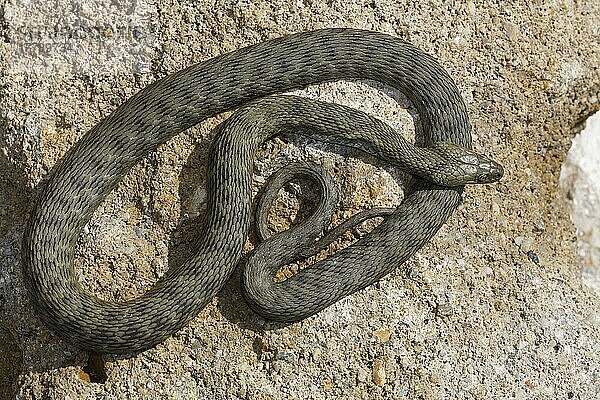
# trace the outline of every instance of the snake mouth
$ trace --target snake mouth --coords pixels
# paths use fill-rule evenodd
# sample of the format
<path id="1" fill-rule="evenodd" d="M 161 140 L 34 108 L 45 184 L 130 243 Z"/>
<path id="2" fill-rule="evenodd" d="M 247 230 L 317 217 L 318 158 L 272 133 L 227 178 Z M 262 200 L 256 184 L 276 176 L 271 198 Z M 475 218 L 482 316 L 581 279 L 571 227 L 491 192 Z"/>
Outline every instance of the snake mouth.
<path id="1" fill-rule="evenodd" d="M 500 180 L 504 174 L 504 168 L 499 164 L 494 161 L 490 160 L 490 164 L 486 168 L 485 172 L 480 173 L 477 178 L 478 183 L 484 184 L 488 183 L 492 183 L 496 182 Z"/>

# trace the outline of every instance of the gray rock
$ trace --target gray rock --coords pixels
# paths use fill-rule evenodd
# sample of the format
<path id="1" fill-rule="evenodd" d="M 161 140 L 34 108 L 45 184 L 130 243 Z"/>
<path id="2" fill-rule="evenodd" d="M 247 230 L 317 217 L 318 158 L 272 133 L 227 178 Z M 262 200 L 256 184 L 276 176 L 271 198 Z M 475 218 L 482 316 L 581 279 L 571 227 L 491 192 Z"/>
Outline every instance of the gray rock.
<path id="1" fill-rule="evenodd" d="M 7 350 L 0 346 L 0 359 L 18 373 L 17 398 L 214 398 L 218 399 L 449 398 L 591 399 L 600 397 L 600 303 L 597 294 L 583 284 L 567 205 L 558 188 L 559 172 L 578 118 L 598 108 L 600 49 L 597 44 L 600 9 L 598 2 L 551 2 L 543 6 L 512 2 L 468 2 L 416 1 L 403 4 L 384 1 L 319 2 L 313 1 L 201 2 L 55 2 L 6 3 L 0 16 L 0 250 L 0 302 L 10 337 Z M 106 383 L 89 383 L 88 356 L 51 334 L 32 312 L 20 273 L 20 242 L 35 190 L 55 162 L 91 127 L 146 84 L 186 66 L 241 47 L 292 32 L 334 26 L 374 29 L 404 38 L 434 55 L 455 79 L 467 103 L 473 127 L 475 149 L 493 155 L 508 171 L 500 184 L 467 188 L 463 205 L 429 244 L 396 273 L 302 322 L 282 327 L 265 323 L 244 305 L 237 283 L 231 282 L 186 328 L 159 346 L 134 356 L 105 356 Z M 186 256 L 203 215 L 205 162 L 211 132 L 222 115 L 175 137 L 137 165 L 97 211 L 77 249 L 77 272 L 83 286 L 104 299 L 123 300 L 142 294 L 157 279 L 156 273 Z M 337 223 L 360 208 L 398 204 L 402 196 L 395 169 L 371 165 L 347 150 L 303 139 L 271 141 L 258 156 L 254 191 L 279 164 L 300 158 L 325 162 L 344 188 Z M 402 108 L 381 92 L 362 83 L 335 83 L 311 87 L 302 94 L 351 105 L 385 120 L 412 136 L 411 106 L 399 98 Z M 288 223 L 292 198 L 285 197 L 272 214 L 273 226 Z M 385 379 L 372 380 L 374 360 L 385 368 Z M 382 343 L 372 336 L 383 329 L 393 332 L 393 339 Z M 3 357 L 19 349 L 19 356 Z"/>

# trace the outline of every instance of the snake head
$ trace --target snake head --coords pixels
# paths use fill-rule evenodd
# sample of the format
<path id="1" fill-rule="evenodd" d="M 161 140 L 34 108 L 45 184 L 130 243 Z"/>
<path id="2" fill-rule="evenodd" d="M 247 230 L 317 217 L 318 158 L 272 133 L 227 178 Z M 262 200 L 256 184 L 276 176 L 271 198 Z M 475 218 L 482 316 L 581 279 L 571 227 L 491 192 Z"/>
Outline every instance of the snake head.
<path id="1" fill-rule="evenodd" d="M 437 142 L 430 147 L 440 158 L 440 165 L 432 175 L 432 179 L 436 184 L 444 186 L 459 186 L 467 184 L 482 184 L 493 183 L 499 180 L 504 174 L 504 170 L 502 166 L 488 157 L 456 144 L 449 142 Z"/>

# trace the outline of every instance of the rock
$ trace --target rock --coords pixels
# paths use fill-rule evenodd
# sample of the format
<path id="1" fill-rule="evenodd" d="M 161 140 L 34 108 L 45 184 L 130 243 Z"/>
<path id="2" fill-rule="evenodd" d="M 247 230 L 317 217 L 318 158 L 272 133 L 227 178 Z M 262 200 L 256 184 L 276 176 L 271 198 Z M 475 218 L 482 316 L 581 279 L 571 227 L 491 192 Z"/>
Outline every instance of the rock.
<path id="1" fill-rule="evenodd" d="M 379 343 L 385 343 L 389 341 L 392 333 L 389 329 L 384 329 L 380 330 L 373 331 L 373 335 L 378 339 Z"/>
<path id="2" fill-rule="evenodd" d="M 384 363 L 381 359 L 377 358 L 378 359 L 375 359 L 373 363 L 372 376 L 373 381 L 377 386 L 381 386 L 385 385 L 386 381 L 386 373 Z"/>
<path id="3" fill-rule="evenodd" d="M 598 2 L 548 2 L 542 7 L 522 7 L 509 2 L 385 2 L 266 1 L 248 2 L 119 1 L 5 2 L 0 17 L 0 294 L 8 358 L 19 398 L 246 398 L 250 399 L 409 398 L 597 398 L 600 336 L 598 291 L 580 276 L 586 259 L 578 257 L 577 235 L 569 217 L 569 204 L 558 186 L 561 165 L 583 120 L 598 108 L 600 49 L 597 43 Z M 244 304 L 236 277 L 181 331 L 154 348 L 138 354 L 105 357 L 106 383 L 83 382 L 79 374 L 89 358 L 50 332 L 33 313 L 21 274 L 22 237 L 35 194 L 52 167 L 85 132 L 148 83 L 192 64 L 241 47 L 288 33 L 331 26 L 373 29 L 403 38 L 432 54 L 454 79 L 466 101 L 474 136 L 473 147 L 503 163 L 507 174 L 498 184 L 465 188 L 463 204 L 434 238 L 398 271 L 305 321 L 283 326 L 261 320 Z M 177 265 L 196 244 L 206 201 L 205 174 L 211 131 L 226 115 L 211 119 L 165 143 L 133 168 L 95 214 L 77 244 L 77 277 L 84 288 L 103 298 L 123 300 L 146 292 L 166 269 Z M 372 163 L 356 152 L 299 137 L 269 142 L 257 157 L 253 194 L 273 171 L 291 160 L 306 159 L 325 164 L 342 190 L 337 222 L 365 207 L 398 205 L 402 197 L 402 174 L 384 161 Z M 312 86 L 301 94 L 356 107 L 386 121 L 410 138 L 423 122 L 404 95 L 353 81 Z M 272 212 L 272 227 L 284 228 L 296 211 L 288 196 Z M 386 341 L 372 332 L 382 329 L 394 334 Z"/>
<path id="4" fill-rule="evenodd" d="M 560 179 L 561 188 L 565 192 L 571 207 L 571 218 L 577 229 L 578 245 L 579 251 L 583 259 L 583 265 L 585 281 L 600 293 L 600 175 L 598 168 L 600 161 L 600 112 L 597 112 L 586 120 L 585 127 L 581 133 L 574 137 L 565 162 L 561 170 Z"/>

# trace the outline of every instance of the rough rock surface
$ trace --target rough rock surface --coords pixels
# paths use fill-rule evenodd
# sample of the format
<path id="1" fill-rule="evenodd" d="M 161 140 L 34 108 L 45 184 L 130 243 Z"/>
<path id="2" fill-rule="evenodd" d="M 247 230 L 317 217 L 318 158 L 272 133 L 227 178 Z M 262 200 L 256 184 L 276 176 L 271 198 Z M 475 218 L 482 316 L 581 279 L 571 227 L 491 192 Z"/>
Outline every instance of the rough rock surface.
<path id="1" fill-rule="evenodd" d="M 201 1 L 10 1 L 0 8 L 0 306 L 1 394 L 26 399 L 161 398 L 274 399 L 404 398 L 441 399 L 600 399 L 600 302 L 597 293 L 582 283 L 575 233 L 557 181 L 572 137 L 586 116 L 597 110 L 600 85 L 600 6 L 599 2 L 441 1 Z M 107 356 L 98 361 L 56 337 L 41 324 L 30 307 L 20 271 L 20 242 L 34 194 L 50 168 L 88 129 L 146 84 L 188 65 L 252 43 L 294 32 L 325 27 L 351 27 L 377 30 L 401 37 L 435 55 L 456 81 L 469 108 L 476 149 L 492 155 L 505 165 L 506 176 L 499 184 L 467 188 L 464 203 L 433 240 L 396 273 L 307 320 L 287 326 L 271 325 L 252 313 L 241 299 L 237 275 L 188 327 L 155 348 L 137 355 Z M 78 245 L 78 271 L 82 285 L 105 299 L 126 299 L 142 293 L 170 266 L 186 255 L 205 208 L 205 158 L 216 118 L 171 140 L 133 169 L 97 212 Z M 256 189 L 277 166 L 297 158 L 317 160 L 333 171 L 344 190 L 339 219 L 369 206 L 398 204 L 402 195 L 394 168 L 374 166 L 347 150 L 295 138 L 270 142 L 256 161 Z M 364 84 L 336 83 L 309 88 L 308 96 L 349 104 L 384 119 L 405 132 L 411 131 L 410 104 L 396 102 Z M 284 227 L 294 216 L 294 197 L 286 195 L 272 214 L 273 227 Z"/>
<path id="2" fill-rule="evenodd" d="M 584 282 L 600 293 L 600 112 L 597 112 L 586 120 L 584 129 L 574 138 L 566 159 L 561 169 L 560 180 L 561 187 L 571 205 L 571 219 L 577 230 L 579 252 L 583 260 L 582 265 L 582 277 Z"/>

